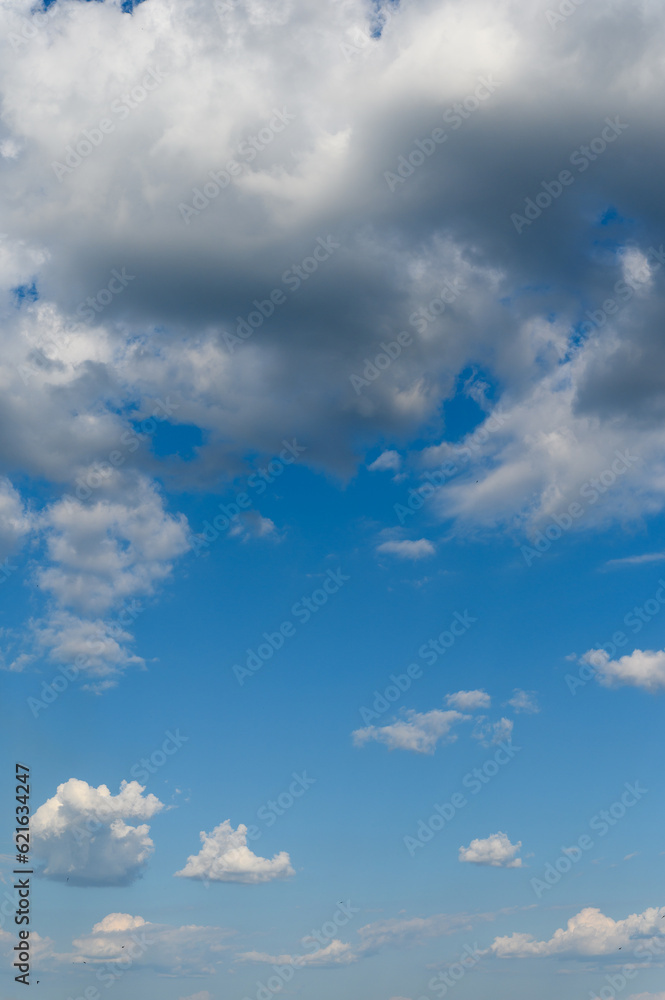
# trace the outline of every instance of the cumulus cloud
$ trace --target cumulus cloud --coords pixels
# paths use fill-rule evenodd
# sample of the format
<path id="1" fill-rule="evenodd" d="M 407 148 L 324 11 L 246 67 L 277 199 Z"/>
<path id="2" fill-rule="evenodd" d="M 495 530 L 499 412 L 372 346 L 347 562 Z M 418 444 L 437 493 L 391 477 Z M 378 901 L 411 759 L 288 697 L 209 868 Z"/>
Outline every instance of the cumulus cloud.
<path id="1" fill-rule="evenodd" d="M 179 998 L 179 1000 L 212 1000 L 212 996 L 207 989 L 188 996 Z"/>
<path id="2" fill-rule="evenodd" d="M 517 714 L 522 713 L 535 714 L 540 711 L 536 698 L 535 692 L 529 692 L 516 688 L 513 693 L 512 698 L 508 700 L 507 704 L 512 707 Z"/>
<path id="3" fill-rule="evenodd" d="M 200 831 L 200 838 L 203 846 L 198 854 L 189 856 L 183 869 L 174 874 L 179 877 L 224 882 L 236 882 L 248 884 L 256 884 L 289 877 L 295 874 L 290 862 L 289 854 L 284 851 L 274 855 L 272 859 L 263 858 L 256 855 L 247 847 L 247 827 L 241 823 L 234 831 L 229 820 L 225 820 L 210 833 Z"/>
<path id="4" fill-rule="evenodd" d="M 446 703 L 451 707 L 463 711 L 472 711 L 476 709 L 489 708 L 491 704 L 491 699 L 489 694 L 485 691 L 476 689 L 477 690 L 461 691 L 446 695 Z"/>
<path id="5" fill-rule="evenodd" d="M 362 746 L 370 741 L 382 742 L 391 750 L 395 749 L 410 750 L 418 753 L 433 754 L 439 742 L 454 742 L 458 737 L 452 730 L 459 722 L 466 721 L 471 717 L 454 710 L 449 711 L 435 710 L 421 714 L 411 709 L 404 712 L 404 718 L 383 727 L 370 726 L 354 731 L 352 735 L 356 746 Z"/>
<path id="6" fill-rule="evenodd" d="M 474 838 L 468 847 L 460 846 L 459 851 L 459 861 L 483 866 L 516 868 L 522 866 L 522 859 L 516 856 L 521 848 L 521 841 L 513 845 L 506 834 L 501 831 L 484 839 Z"/>
<path id="7" fill-rule="evenodd" d="M 79 779 L 72 778 L 57 787 L 56 794 L 37 809 L 31 821 L 32 849 L 41 866 L 41 875 L 56 881 L 68 881 L 69 885 L 90 886 L 129 885 L 141 876 L 154 849 L 147 823 L 131 826 L 126 820 L 148 820 L 165 807 L 154 794 L 143 795 L 144 787 L 135 781 L 121 783 L 119 793 L 113 796 L 106 785 L 94 787 Z"/>
<path id="8" fill-rule="evenodd" d="M 612 15 L 588 5 L 575 13 L 575 39 L 550 29 L 536 0 L 517 7 L 507 2 L 393 4 L 382 32 L 373 31 L 375 12 L 364 0 L 351 0 L 314 10 L 309 0 L 296 0 L 268 14 L 260 0 L 234 5 L 221 20 L 211 4 L 153 0 L 124 15 L 120 5 L 61 2 L 58 15 L 17 51 L 7 40 L 21 31 L 30 5 L 22 0 L 1 10 L 4 176 L 8 192 L 7 238 L 0 244 L 3 338 L 1 424 L 14 432 L 0 435 L 0 465 L 69 487 L 84 470 L 118 452 L 125 468 L 208 486 L 237 473 L 247 454 L 268 454 L 276 447 L 275 430 L 308 436 L 307 463 L 349 476 L 368 447 L 427 438 L 421 457 L 428 471 L 438 449 L 454 448 L 459 466 L 429 507 L 459 531 L 505 529 L 534 533 L 576 500 L 585 506 L 573 529 L 581 531 L 658 512 L 665 502 L 663 345 L 660 333 L 664 278 L 656 241 L 663 228 L 658 171 L 643 169 L 659 147 L 664 17 L 655 4 L 617 0 Z M 605 125 L 608 77 L 594 46 L 601 33 L 622 82 L 622 107 L 629 127 L 557 203 L 518 235 L 510 216 Z M 191 462 L 157 456 L 146 438 L 127 446 L 132 422 L 149 416 L 173 392 L 179 397 L 168 420 L 200 428 L 203 440 Z M 412 176 L 387 183 L 415 141 L 443 123 L 445 109 L 475 93 L 481 77 L 492 82 L 489 97 Z M 442 402 L 471 391 L 458 383 L 471 362 L 480 370 L 478 385 L 501 385 L 502 421 L 493 426 L 484 389 L 474 392 L 482 416 L 471 434 L 453 443 L 442 418 Z M 76 164 L 58 168 L 87 125 L 108 116 L 114 130 Z M 361 393 L 350 383 L 403 329 L 411 340 Z M 240 168 L 203 207 L 181 210 L 232 156 Z M 134 109 L 121 101 L 151 71 L 156 85 Z M 248 140 L 273 122 L 283 116 L 264 148 L 248 156 Z M 82 54 L 94 52 L 95 84 L 81 92 Z M 68 570 L 68 581 L 46 577 L 53 590 L 86 600 Z M 343 47 L 359 30 L 367 43 L 348 58 Z M 129 276 L 118 294 L 107 291 L 117 269 Z M 272 289 L 283 290 L 286 301 L 268 315 Z M 317 269 L 299 279 L 293 268 L 309 258 Z M 618 453 L 628 457 L 625 471 L 613 472 Z M 251 313 L 255 331 L 239 342 Z M 620 308 L 601 313 L 610 294 Z M 40 73 L 57 82 L 45 94 Z M 285 67 L 298 64 L 297 85 Z M 325 260 L 310 256 L 326 244 Z"/>
<path id="9" fill-rule="evenodd" d="M 615 955 L 620 947 L 625 948 L 631 945 L 645 949 L 651 941 L 657 941 L 659 946 L 662 929 L 660 921 L 665 914 L 665 908 L 649 908 L 640 914 L 633 914 L 622 920 L 616 921 L 606 916 L 597 908 L 587 907 L 569 920 L 565 929 L 559 927 L 548 941 L 538 941 L 529 933 L 515 933 L 509 936 L 497 937 L 489 950 L 499 958 L 545 957 L 552 955 L 568 955 L 580 957 Z"/>
<path id="10" fill-rule="evenodd" d="M 400 558 L 416 560 L 430 556 L 435 553 L 435 549 L 433 545 L 429 540 L 423 538 L 418 540 L 389 540 L 382 543 L 377 546 L 377 552 L 391 554 Z"/>
<path id="11" fill-rule="evenodd" d="M 638 687 L 650 692 L 656 692 L 665 687 L 665 650 L 644 650 L 636 649 L 630 654 L 625 655 L 616 660 L 611 660 L 606 650 L 590 650 L 582 656 L 580 663 L 592 665 L 595 669 L 595 677 L 603 685 L 609 687 L 631 686 Z"/>
<path id="12" fill-rule="evenodd" d="M 231 942 L 226 940 L 235 933 L 229 929 L 213 926 L 186 925 L 179 927 L 151 922 L 141 917 L 123 913 L 111 913 L 92 926 L 91 932 L 74 939 L 72 953 L 55 956 L 61 963 L 80 966 L 85 963 L 93 967 L 117 974 L 130 968 L 145 968 L 171 976 L 214 974 Z"/>

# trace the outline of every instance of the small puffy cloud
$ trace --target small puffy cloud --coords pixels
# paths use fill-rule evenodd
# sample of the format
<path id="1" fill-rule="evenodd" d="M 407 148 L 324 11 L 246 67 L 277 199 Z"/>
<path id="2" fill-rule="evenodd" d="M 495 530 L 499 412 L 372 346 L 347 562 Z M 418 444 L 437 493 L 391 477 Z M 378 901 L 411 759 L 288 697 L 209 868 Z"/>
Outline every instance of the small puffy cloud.
<path id="1" fill-rule="evenodd" d="M 129 885 L 140 877 L 154 849 L 147 824 L 132 826 L 125 822 L 129 819 L 147 820 L 165 807 L 153 794 L 143 795 L 145 788 L 135 781 L 121 783 L 119 793 L 113 796 L 105 784 L 95 788 L 83 780 L 72 778 L 59 786 L 55 795 L 40 806 L 32 818 L 32 850 L 43 867 L 41 874 L 47 878 L 80 886 Z"/>
<path id="2" fill-rule="evenodd" d="M 511 740 L 514 725 L 513 721 L 504 717 L 495 722 L 490 722 L 484 717 L 479 717 L 472 733 L 473 738 L 479 740 L 483 746 L 487 746 Z"/>
<path id="3" fill-rule="evenodd" d="M 489 694 L 482 690 L 476 690 L 464 691 L 462 690 L 446 696 L 446 702 L 448 706 L 463 711 L 472 711 L 476 709 L 480 709 L 489 708 L 491 704 L 491 699 Z"/>
<path id="4" fill-rule="evenodd" d="M 484 866 L 514 868 L 522 867 L 522 860 L 517 855 L 521 847 L 521 841 L 513 845 L 506 834 L 501 831 L 484 839 L 474 838 L 468 847 L 459 847 L 459 862 L 470 863 Z"/>
<path id="5" fill-rule="evenodd" d="M 276 956 L 254 951 L 241 953 L 237 957 L 239 961 L 275 965 L 290 965 L 300 968 L 309 966 L 314 967 L 320 967 L 350 964 L 358 959 L 351 945 L 334 938 L 328 945 L 308 954 L 300 955 L 285 954 Z"/>
<path id="6" fill-rule="evenodd" d="M 222 955 L 230 946 L 225 940 L 233 934 L 232 930 L 220 927 L 188 925 L 180 927 L 146 921 L 143 917 L 120 913 L 111 913 L 93 926 L 91 933 L 73 940 L 73 953 L 56 956 L 63 964 L 106 966 L 110 971 L 118 967 L 118 974 L 128 968 L 144 967 L 169 976 L 212 974 L 216 972 Z M 194 996 L 204 999 L 210 995 L 204 991 Z"/>
<path id="7" fill-rule="evenodd" d="M 514 690 L 512 698 L 508 700 L 507 704 L 512 707 L 516 713 L 526 713 L 533 714 L 538 713 L 540 709 L 536 701 L 535 692 L 529 692 L 516 688 Z"/>
<path id="8" fill-rule="evenodd" d="M 385 744 L 390 750 L 397 749 L 408 750 L 420 753 L 432 754 L 440 741 L 452 742 L 458 738 L 451 730 L 457 723 L 468 720 L 470 717 L 454 710 L 449 711 L 435 710 L 425 713 L 419 713 L 414 710 L 408 710 L 402 719 L 383 727 L 371 726 L 354 731 L 353 739 L 356 746 L 361 746 L 370 741 L 374 741 Z"/>
<path id="9" fill-rule="evenodd" d="M 433 545 L 429 540 L 423 538 L 418 540 L 389 540 L 377 546 L 377 552 L 394 555 L 400 558 L 416 560 L 431 556 L 435 553 L 435 549 Z"/>
<path id="10" fill-rule="evenodd" d="M 616 660 L 611 660 L 606 650 L 588 650 L 582 657 L 580 662 L 595 667 L 595 678 L 603 685 L 609 687 L 632 686 L 639 687 L 650 692 L 655 692 L 665 687 L 665 650 L 644 650 L 636 649 L 630 654 L 625 655 Z"/>
<path id="11" fill-rule="evenodd" d="M 179 877 L 224 882 L 237 882 L 247 884 L 257 884 L 291 876 L 295 874 L 290 862 L 289 854 L 283 851 L 274 855 L 272 859 L 263 858 L 256 855 L 247 847 L 247 827 L 241 823 L 235 831 L 229 820 L 225 820 L 210 833 L 200 831 L 200 838 L 203 846 L 198 854 L 189 856 L 183 869 L 174 874 Z"/>
<path id="12" fill-rule="evenodd" d="M 633 914 L 622 920 L 616 921 L 602 914 L 599 909 L 588 907 L 568 920 L 566 929 L 558 929 L 548 941 L 537 941 L 528 933 L 515 933 L 509 936 L 497 937 L 490 947 L 490 952 L 501 958 L 544 957 L 563 954 L 583 957 L 609 955 L 615 955 L 620 947 L 625 949 L 628 945 L 641 943 L 645 947 L 652 938 L 660 944 L 662 928 L 660 921 L 665 915 L 665 907 L 647 909 L 642 914 Z"/>
<path id="13" fill-rule="evenodd" d="M 179 1000 L 212 1000 L 212 996 L 208 990 L 204 990 L 191 995 L 184 997 L 180 997 Z"/>
<path id="14" fill-rule="evenodd" d="M 368 466 L 368 471 L 399 471 L 401 464 L 401 457 L 398 452 L 392 450 L 388 450 L 380 454 L 377 459 Z"/>

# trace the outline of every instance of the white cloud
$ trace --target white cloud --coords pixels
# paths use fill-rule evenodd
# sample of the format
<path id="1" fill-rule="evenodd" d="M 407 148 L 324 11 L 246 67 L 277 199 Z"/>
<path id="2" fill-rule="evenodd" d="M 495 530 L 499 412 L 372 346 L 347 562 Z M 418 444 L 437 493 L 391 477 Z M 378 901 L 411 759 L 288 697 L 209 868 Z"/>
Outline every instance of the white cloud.
<path id="1" fill-rule="evenodd" d="M 513 693 L 512 698 L 508 700 L 507 704 L 517 713 L 537 714 L 540 710 L 536 700 L 535 692 L 529 692 L 516 688 Z"/>
<path id="2" fill-rule="evenodd" d="M 174 976 L 213 974 L 217 971 L 223 955 L 229 947 L 227 940 L 234 932 L 229 929 L 213 926 L 186 925 L 181 927 L 150 922 L 141 917 L 123 913 L 111 913 L 94 925 L 90 933 L 73 940 L 73 953 L 55 956 L 61 964 L 81 966 L 84 962 L 93 967 L 106 967 L 105 972 L 120 974 L 131 968 L 147 968 L 159 973 Z"/>
<path id="3" fill-rule="evenodd" d="M 583 957 L 591 956 L 616 955 L 620 947 L 647 945 L 650 940 L 660 939 L 662 928 L 660 920 L 665 913 L 665 908 L 650 908 L 639 914 L 633 914 L 622 920 L 616 921 L 602 914 L 598 908 L 587 907 L 570 919 L 565 929 L 558 929 L 548 941 L 537 941 L 531 934 L 519 933 L 496 938 L 491 946 L 490 951 L 500 958 L 546 957 L 551 955 L 564 954 Z"/>
<path id="4" fill-rule="evenodd" d="M 212 1000 L 212 996 L 209 991 L 204 990 L 188 996 L 179 998 L 179 1000 Z"/>
<path id="5" fill-rule="evenodd" d="M 433 544 L 428 540 L 423 538 L 418 540 L 389 540 L 382 543 L 377 546 L 377 552 L 385 553 L 406 559 L 421 559 L 432 555 L 436 552 Z"/>
<path id="6" fill-rule="evenodd" d="M 463 711 L 472 711 L 479 708 L 489 708 L 491 704 L 491 699 L 489 694 L 485 691 L 476 689 L 468 691 L 462 690 L 446 696 L 446 703 L 453 708 Z"/>
<path id="7" fill-rule="evenodd" d="M 86 615 L 97 615 L 134 596 L 152 594 L 157 583 L 164 580 L 171 572 L 173 560 L 188 550 L 187 522 L 182 515 L 175 517 L 167 513 L 156 486 L 144 477 L 131 479 L 124 476 L 113 479 L 109 484 L 119 496 L 106 495 L 86 501 L 62 500 L 48 507 L 42 518 L 47 540 L 47 553 L 52 566 L 38 570 L 39 588 L 55 597 L 59 605 Z"/>
<path id="8" fill-rule="evenodd" d="M 35 629 L 35 637 L 39 645 L 48 650 L 51 659 L 60 663 L 76 665 L 83 676 L 92 680 L 84 686 L 95 691 L 100 691 L 113 686 L 124 669 L 132 665 L 143 666 L 144 659 L 131 653 L 127 647 L 133 642 L 133 635 L 115 622 L 85 619 L 64 611 L 53 611 L 48 620 L 37 625 Z"/>
<path id="9" fill-rule="evenodd" d="M 351 945 L 334 938 L 328 945 L 307 954 L 297 955 L 284 954 L 276 956 L 256 951 L 241 953 L 236 957 L 241 961 L 264 964 L 287 965 L 292 965 L 299 968 L 308 966 L 315 967 L 326 967 L 338 965 L 346 965 L 356 961 L 359 957 L 354 952 Z"/>
<path id="10" fill-rule="evenodd" d="M 401 457 L 397 451 L 392 450 L 388 450 L 381 453 L 368 467 L 368 471 L 399 471 L 402 461 Z"/>
<path id="11" fill-rule="evenodd" d="M 452 742 L 458 738 L 452 731 L 454 726 L 471 718 L 457 711 L 432 710 L 426 713 L 419 713 L 414 710 L 407 710 L 403 719 L 382 727 L 370 726 L 354 731 L 352 735 L 356 746 L 361 746 L 372 740 L 385 744 L 390 750 L 399 749 L 429 754 L 433 753 L 439 742 Z"/>
<path id="12" fill-rule="evenodd" d="M 651 692 L 655 692 L 665 687 L 665 650 L 644 650 L 636 649 L 630 654 L 625 655 L 616 660 L 611 660 L 606 650 L 588 650 L 582 657 L 580 662 L 591 665 L 596 669 L 595 677 L 603 685 L 609 687 L 632 686 L 639 687 Z"/>
<path id="13" fill-rule="evenodd" d="M 655 552 L 609 560 L 605 564 L 605 569 L 612 569 L 626 566 L 641 565 L 649 563 L 658 562 L 665 560 L 665 552 Z"/>
<path id="14" fill-rule="evenodd" d="M 506 834 L 502 832 L 498 832 L 485 839 L 474 838 L 468 847 L 459 847 L 459 861 L 485 866 L 515 868 L 522 866 L 522 859 L 516 856 L 521 848 L 521 841 L 513 845 Z"/>
<path id="15" fill-rule="evenodd" d="M 198 854 L 189 856 L 183 869 L 174 874 L 179 877 L 214 881 L 256 884 L 288 877 L 295 874 L 288 853 L 283 851 L 274 855 L 272 859 L 263 858 L 256 855 L 247 847 L 247 827 L 240 823 L 236 830 L 232 828 L 229 820 L 224 820 L 210 834 L 200 831 L 200 838 L 203 846 Z"/>
<path id="16" fill-rule="evenodd" d="M 275 955 L 256 951 L 242 953 L 236 957 L 243 962 L 284 965 L 291 964 L 297 967 L 347 965 L 366 957 L 370 957 L 385 949 L 392 950 L 411 947 L 439 937 L 470 930 L 476 921 L 488 919 L 488 914 L 448 914 L 440 913 L 428 917 L 392 918 L 372 922 L 359 928 L 357 932 L 357 943 L 351 944 L 337 939 L 309 954 L 294 955 L 288 954 Z M 311 943 L 314 939 L 303 938 L 301 944 Z"/>
<path id="17" fill-rule="evenodd" d="M 505 717 L 495 722 L 489 722 L 486 717 L 480 716 L 477 721 L 472 732 L 472 736 L 486 746 L 509 741 L 512 739 L 512 734 L 514 726 L 513 721 Z"/>
<path id="18" fill-rule="evenodd" d="M 46 878 L 82 886 L 129 885 L 140 877 L 154 849 L 147 824 L 132 826 L 124 822 L 129 819 L 147 820 L 165 807 L 153 794 L 143 795 L 144 787 L 135 781 L 121 783 L 119 793 L 113 796 L 104 784 L 96 788 L 79 779 L 72 778 L 57 787 L 57 793 L 37 809 L 31 821 L 32 848 L 37 859 L 44 865 L 42 873 Z"/>

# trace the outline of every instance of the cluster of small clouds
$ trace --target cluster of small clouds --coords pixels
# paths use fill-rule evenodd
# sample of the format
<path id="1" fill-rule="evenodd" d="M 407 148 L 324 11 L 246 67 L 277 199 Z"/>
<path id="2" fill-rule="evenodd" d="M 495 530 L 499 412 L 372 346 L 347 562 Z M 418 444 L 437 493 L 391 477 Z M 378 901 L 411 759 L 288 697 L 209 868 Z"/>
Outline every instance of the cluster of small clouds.
<path id="1" fill-rule="evenodd" d="M 491 707 L 491 696 L 483 690 L 458 691 L 445 697 L 448 710 L 434 709 L 427 712 L 418 712 L 413 709 L 404 709 L 400 718 L 384 726 L 371 725 L 354 731 L 352 735 L 356 746 L 362 746 L 371 741 L 382 743 L 390 749 L 410 750 L 417 753 L 432 754 L 438 745 L 455 742 L 459 736 L 455 729 L 462 723 L 473 721 L 472 737 L 487 746 L 511 740 L 514 725 L 513 720 L 505 717 L 490 722 L 485 715 L 467 714 Z M 517 712 L 535 712 L 539 710 L 533 694 L 516 689 L 508 704 Z"/>
<path id="2" fill-rule="evenodd" d="M 73 886 L 90 886 L 129 885 L 141 877 L 154 850 L 148 823 L 132 826 L 126 820 L 149 820 L 166 807 L 154 794 L 144 795 L 145 788 L 136 781 L 122 781 L 118 795 L 112 795 L 106 785 L 95 787 L 80 779 L 72 778 L 57 787 L 56 794 L 37 809 L 31 822 L 32 846 L 41 876 L 54 881 L 67 881 Z M 184 868 L 174 874 L 179 877 L 209 881 L 257 884 L 295 875 L 288 853 L 282 851 L 271 859 L 258 857 L 247 846 L 247 827 L 241 823 L 235 831 L 227 819 L 208 834 L 201 832 L 200 837 L 203 845 L 199 854 L 190 856 Z"/>

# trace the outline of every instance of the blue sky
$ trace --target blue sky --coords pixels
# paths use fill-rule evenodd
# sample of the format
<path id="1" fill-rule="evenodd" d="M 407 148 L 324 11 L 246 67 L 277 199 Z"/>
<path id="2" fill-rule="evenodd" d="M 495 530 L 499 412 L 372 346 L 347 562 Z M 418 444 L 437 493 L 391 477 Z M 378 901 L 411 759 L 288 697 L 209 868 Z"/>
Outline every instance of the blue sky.
<path id="1" fill-rule="evenodd" d="M 3 345 L 0 351 L 0 654 L 3 724 L 0 993 L 16 1000 L 14 866 L 15 762 L 30 766 L 30 982 L 49 1000 L 270 1000 L 274 997 L 381 1000 L 591 997 L 664 1000 L 660 741 L 665 665 L 665 467 L 663 461 L 663 216 L 659 175 L 662 11 L 647 1 L 604 9 L 460 0 L 229 2 L 50 3 L 47 14 L 19 0 L 4 11 L 0 152 L 8 205 L 0 243 Z"/>

